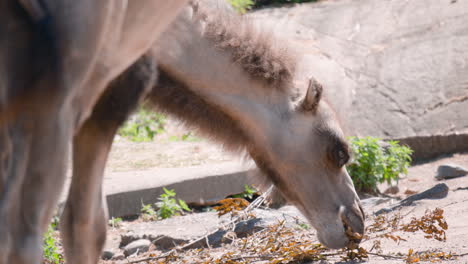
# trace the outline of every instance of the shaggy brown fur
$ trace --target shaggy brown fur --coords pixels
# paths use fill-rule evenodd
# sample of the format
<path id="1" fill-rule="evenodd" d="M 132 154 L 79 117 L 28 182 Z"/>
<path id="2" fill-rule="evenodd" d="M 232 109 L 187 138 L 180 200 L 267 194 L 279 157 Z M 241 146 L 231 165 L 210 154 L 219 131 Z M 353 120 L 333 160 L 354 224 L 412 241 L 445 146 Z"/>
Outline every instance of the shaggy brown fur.
<path id="1" fill-rule="evenodd" d="M 272 31 L 268 30 L 264 27 L 260 29 L 259 25 L 247 17 L 238 15 L 236 13 L 218 8 L 215 11 L 207 5 L 202 5 L 194 2 L 195 18 L 205 21 L 204 37 L 213 41 L 214 45 L 225 51 L 230 53 L 234 63 L 238 64 L 253 78 L 260 80 L 265 81 L 268 87 L 288 91 L 293 88 L 291 85 L 296 70 L 297 56 L 285 45 L 278 39 Z"/>
<path id="2" fill-rule="evenodd" d="M 262 188 L 267 188 L 272 182 L 277 185 L 281 185 L 281 179 L 267 161 L 262 160 L 262 156 L 250 141 L 244 130 L 240 127 L 238 123 L 216 106 L 205 100 L 199 95 L 192 92 L 188 86 L 172 77 L 160 68 L 157 85 L 153 88 L 147 97 L 146 102 L 157 111 L 174 116 L 184 124 L 204 136 L 222 145 L 224 149 L 233 152 L 249 155 L 254 160 L 261 172 L 255 173 L 254 176 L 259 176 L 256 180 Z"/>
<path id="3" fill-rule="evenodd" d="M 147 97 L 147 102 L 158 111 L 164 113 L 172 115 L 181 120 L 184 124 L 217 142 L 221 143 L 225 149 L 235 152 L 241 152 L 245 151 L 249 141 L 242 128 L 224 112 L 216 106 L 211 104 L 205 100 L 199 95 L 194 93 L 187 85 L 173 78 L 165 70 L 160 69 L 159 74 L 158 82 Z"/>

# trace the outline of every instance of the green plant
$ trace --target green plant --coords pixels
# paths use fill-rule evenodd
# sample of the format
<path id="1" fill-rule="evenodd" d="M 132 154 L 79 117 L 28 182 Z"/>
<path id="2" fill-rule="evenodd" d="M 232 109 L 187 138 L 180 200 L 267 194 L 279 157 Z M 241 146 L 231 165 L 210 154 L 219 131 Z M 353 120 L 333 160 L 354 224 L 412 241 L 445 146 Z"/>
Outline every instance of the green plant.
<path id="1" fill-rule="evenodd" d="M 54 236 L 54 232 L 56 227 L 56 223 L 52 222 L 48 227 L 48 228 L 44 235 L 43 240 L 43 251 L 44 263 L 51 264 L 58 264 L 63 263 L 63 257 L 58 251 L 58 247 L 59 243 L 56 240 Z"/>
<path id="2" fill-rule="evenodd" d="M 157 213 L 151 204 L 146 204 L 146 205 L 142 203 L 142 210 L 141 208 L 142 215 L 142 219 L 146 221 L 154 221 L 158 219 L 157 214 Z"/>
<path id="3" fill-rule="evenodd" d="M 160 195 L 157 202 L 155 203 L 156 211 L 150 203 L 146 205 L 142 204 L 142 210 L 141 208 L 142 216 L 143 220 L 150 221 L 161 219 L 165 219 L 169 218 L 173 216 L 180 215 L 185 211 L 191 211 L 187 204 L 183 200 L 175 198 L 176 194 L 175 190 L 170 190 L 163 188 L 164 193 Z"/>
<path id="4" fill-rule="evenodd" d="M 173 216 L 182 214 L 184 210 L 185 211 L 190 211 L 190 210 L 187 204 L 183 200 L 175 198 L 176 194 L 177 193 L 173 190 L 169 190 L 163 187 L 164 193 L 158 198 L 158 202 L 156 203 L 155 204 L 158 209 L 157 212 L 158 218 L 159 216 L 162 220 L 163 219 L 169 218 Z"/>
<path id="5" fill-rule="evenodd" d="M 254 3 L 255 4 L 253 0 L 229 0 L 229 2 L 236 11 L 242 14 L 246 12 L 253 7 Z"/>
<path id="6" fill-rule="evenodd" d="M 60 218 L 58 214 L 57 215 L 57 211 L 52 218 L 51 222 L 51 226 L 52 226 L 54 230 L 57 230 L 59 226 L 59 222 Z"/>
<path id="7" fill-rule="evenodd" d="M 109 218 L 108 224 L 113 228 L 120 227 L 123 220 L 121 220 L 123 219 L 119 217 L 115 218 L 113 216 L 110 220 Z"/>
<path id="8" fill-rule="evenodd" d="M 154 112 L 146 110 L 144 107 L 138 109 L 136 114 L 132 115 L 129 120 L 125 122 L 123 126 L 119 129 L 118 134 L 131 140 L 137 142 L 151 141 L 158 134 L 164 132 L 164 126 L 166 121 L 165 116 Z"/>
<path id="9" fill-rule="evenodd" d="M 298 227 L 305 230 L 309 230 L 311 229 L 310 225 L 309 225 L 305 222 L 300 221 L 296 221 L 298 222 L 296 223 Z"/>
<path id="10" fill-rule="evenodd" d="M 237 194 L 230 196 L 233 198 L 242 198 L 250 200 L 252 200 L 255 194 L 259 193 L 258 192 L 256 188 L 252 186 L 250 186 L 246 184 L 245 186 L 244 184 L 244 192 L 240 193 L 241 194 Z"/>
<path id="11" fill-rule="evenodd" d="M 386 182 L 391 183 L 398 180 L 400 174 L 406 174 L 411 162 L 411 158 L 412 150 L 408 147 L 399 145 L 397 141 L 389 141 L 385 143 L 378 138 L 370 137 L 359 138 L 355 137 L 349 137 L 353 154 L 353 161 L 347 167 L 349 173 L 356 187 L 359 191 L 370 192 L 376 192 L 378 183 Z"/>
<path id="12" fill-rule="evenodd" d="M 180 141 L 193 142 L 197 142 L 201 141 L 201 138 L 197 137 L 192 134 L 192 132 L 187 132 L 189 133 L 182 134 L 180 137 L 175 135 L 169 137 L 169 141 Z"/>

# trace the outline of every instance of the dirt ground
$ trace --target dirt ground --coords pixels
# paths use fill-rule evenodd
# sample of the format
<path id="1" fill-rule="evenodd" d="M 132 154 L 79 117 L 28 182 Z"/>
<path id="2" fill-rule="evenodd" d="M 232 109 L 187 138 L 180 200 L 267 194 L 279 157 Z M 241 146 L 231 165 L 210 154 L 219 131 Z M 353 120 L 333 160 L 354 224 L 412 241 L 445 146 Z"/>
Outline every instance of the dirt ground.
<path id="1" fill-rule="evenodd" d="M 148 142 L 132 142 L 125 138 L 117 136 L 112 147 L 108 163 L 107 170 L 111 172 L 123 171 L 145 170 L 157 167 L 171 168 L 178 167 L 183 167 L 206 164 L 235 160 L 235 157 L 224 151 L 220 146 L 194 134 L 191 130 L 181 125 L 176 121 L 168 118 L 164 133 L 157 135 L 154 141 Z M 184 135 L 191 135 L 184 139 Z"/>

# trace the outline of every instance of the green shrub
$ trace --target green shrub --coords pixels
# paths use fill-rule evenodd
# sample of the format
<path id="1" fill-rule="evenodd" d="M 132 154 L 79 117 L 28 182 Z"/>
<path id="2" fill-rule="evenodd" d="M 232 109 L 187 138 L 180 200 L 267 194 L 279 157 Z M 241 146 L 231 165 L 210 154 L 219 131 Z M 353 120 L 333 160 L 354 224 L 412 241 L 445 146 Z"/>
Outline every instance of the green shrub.
<path id="1" fill-rule="evenodd" d="M 156 211 L 151 204 L 143 205 L 141 210 L 143 214 L 142 217 L 145 220 L 151 220 L 153 221 L 159 219 L 166 219 L 175 216 L 183 214 L 184 211 L 191 211 L 187 204 L 183 200 L 175 198 L 176 194 L 175 190 L 169 190 L 163 187 L 164 193 L 158 198 L 158 202 L 155 203 Z"/>
<path id="2" fill-rule="evenodd" d="M 198 137 L 193 135 L 192 132 L 188 132 L 186 133 L 185 133 L 180 136 L 178 136 L 174 135 L 169 137 L 169 141 L 176 142 L 180 141 L 191 142 L 200 142 L 202 139 Z"/>
<path id="3" fill-rule="evenodd" d="M 158 199 L 159 201 L 155 204 L 158 209 L 157 213 L 160 218 L 164 219 L 169 218 L 175 215 L 179 215 L 183 213 L 183 211 L 190 211 L 189 207 L 187 205 L 184 200 L 178 199 L 178 201 L 175 197 L 177 193 L 173 190 L 169 190 L 165 188 L 163 188 L 164 192 Z"/>
<path id="4" fill-rule="evenodd" d="M 158 220 L 158 217 L 156 211 L 151 204 L 145 204 L 147 205 L 142 204 L 142 208 L 141 210 L 142 214 L 141 216 L 144 221 L 154 221 Z"/>
<path id="5" fill-rule="evenodd" d="M 119 217 L 115 218 L 113 216 L 112 218 L 108 220 L 109 227 L 110 225 L 112 228 L 116 228 L 120 227 L 123 221 L 123 219 Z"/>
<path id="6" fill-rule="evenodd" d="M 229 2 L 236 11 L 242 14 L 246 12 L 253 7 L 254 3 L 254 1 L 252 0 L 229 0 Z"/>
<path id="7" fill-rule="evenodd" d="M 296 219 L 296 222 L 298 229 L 310 230 L 311 228 L 311 227 L 308 223 L 301 221 L 298 219 Z"/>
<path id="8" fill-rule="evenodd" d="M 230 196 L 233 198 L 242 198 L 248 200 L 252 200 L 255 194 L 259 193 L 258 192 L 256 188 L 252 186 L 250 186 L 246 184 L 245 186 L 244 184 L 244 192 L 240 193 L 241 194 L 237 194 Z"/>
<path id="9" fill-rule="evenodd" d="M 149 141 L 153 140 L 156 135 L 164 131 L 164 127 L 166 120 L 164 116 L 155 112 L 146 110 L 143 106 L 137 112 L 137 113 L 130 117 L 130 119 L 119 129 L 118 134 L 131 140 L 131 141 L 140 142 Z"/>
<path id="10" fill-rule="evenodd" d="M 371 192 L 377 192 L 377 184 L 385 182 L 390 183 L 397 182 L 400 174 L 407 174 L 407 169 L 411 163 L 411 158 L 412 150 L 408 147 L 399 145 L 397 141 L 389 141 L 385 143 L 378 138 L 368 137 L 361 138 L 351 137 L 349 139 L 353 154 L 353 161 L 346 167 L 353 181 L 355 186 L 358 191 Z"/>
<path id="11" fill-rule="evenodd" d="M 45 233 L 43 239 L 43 255 L 44 261 L 42 262 L 49 264 L 58 264 L 63 263 L 63 257 L 58 251 L 58 247 L 59 243 L 56 240 L 53 234 L 56 227 L 56 223 L 51 223 L 48 228 L 48 229 Z"/>

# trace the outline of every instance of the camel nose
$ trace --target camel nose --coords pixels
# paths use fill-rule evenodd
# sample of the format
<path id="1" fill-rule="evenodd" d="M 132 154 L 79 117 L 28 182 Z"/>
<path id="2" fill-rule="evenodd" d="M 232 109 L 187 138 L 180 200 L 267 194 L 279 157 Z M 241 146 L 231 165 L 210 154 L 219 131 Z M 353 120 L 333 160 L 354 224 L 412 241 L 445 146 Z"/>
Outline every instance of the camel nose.
<path id="1" fill-rule="evenodd" d="M 365 215 L 363 211 L 359 201 L 355 201 L 353 205 L 349 207 L 342 206 L 340 209 L 340 216 L 343 222 L 345 229 L 346 234 L 351 243 L 359 244 L 363 237 L 365 228 L 364 222 L 365 218 Z"/>

